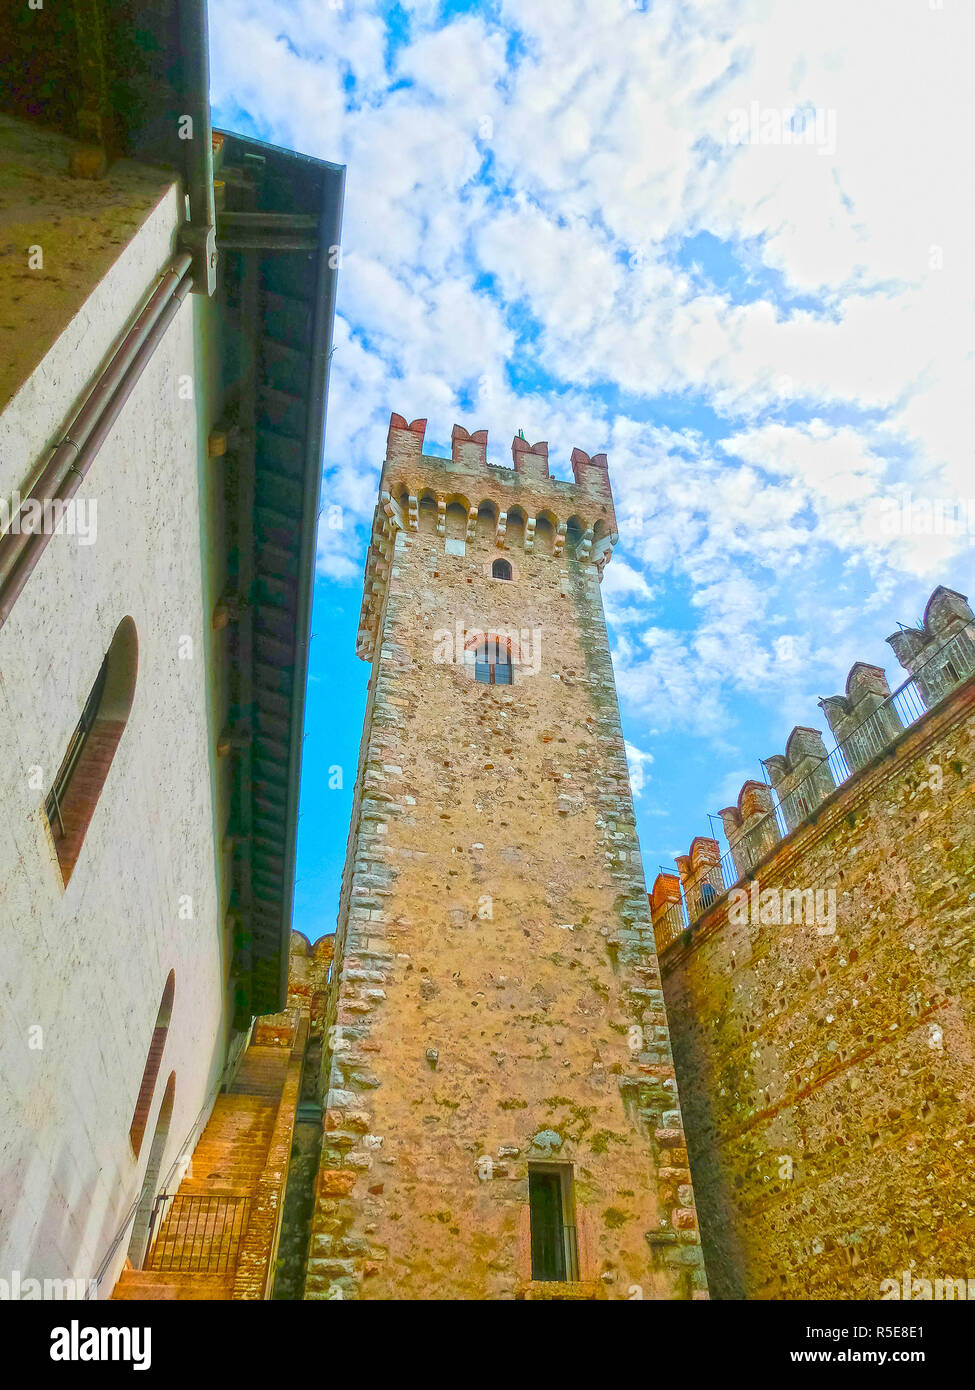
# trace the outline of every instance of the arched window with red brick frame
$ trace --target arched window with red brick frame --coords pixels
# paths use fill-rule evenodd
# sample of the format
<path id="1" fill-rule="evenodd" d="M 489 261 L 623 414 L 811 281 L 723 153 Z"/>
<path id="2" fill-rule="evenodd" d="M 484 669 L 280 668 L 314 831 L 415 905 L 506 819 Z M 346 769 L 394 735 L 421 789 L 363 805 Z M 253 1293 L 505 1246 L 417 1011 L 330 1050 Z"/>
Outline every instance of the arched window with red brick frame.
<path id="1" fill-rule="evenodd" d="M 171 1018 L 175 987 L 175 972 L 171 970 L 165 984 L 150 1043 L 129 1134 L 130 1141 L 135 1158 L 139 1156 L 144 1136 Z"/>
<path id="2" fill-rule="evenodd" d="M 481 637 L 475 649 L 475 678 L 479 683 L 496 684 L 512 684 L 513 665 L 510 640 L 493 634 Z"/>

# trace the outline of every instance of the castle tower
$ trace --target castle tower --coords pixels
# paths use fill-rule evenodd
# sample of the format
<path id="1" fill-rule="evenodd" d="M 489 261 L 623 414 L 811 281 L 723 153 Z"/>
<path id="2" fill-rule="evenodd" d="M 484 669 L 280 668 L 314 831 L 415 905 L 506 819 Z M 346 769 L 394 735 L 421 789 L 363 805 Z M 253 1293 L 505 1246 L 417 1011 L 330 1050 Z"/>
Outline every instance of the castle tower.
<path id="1" fill-rule="evenodd" d="M 423 454 L 425 423 L 392 415 L 368 562 L 358 651 L 372 669 L 339 916 L 322 1083 L 325 1128 L 304 1291 L 310 1299 L 706 1298 L 705 1276 L 599 586 L 617 532 L 606 457 L 572 451 L 573 484 L 549 477 L 546 444 L 513 440 L 513 470 L 487 463 L 487 432 L 453 431 L 451 460 Z"/>

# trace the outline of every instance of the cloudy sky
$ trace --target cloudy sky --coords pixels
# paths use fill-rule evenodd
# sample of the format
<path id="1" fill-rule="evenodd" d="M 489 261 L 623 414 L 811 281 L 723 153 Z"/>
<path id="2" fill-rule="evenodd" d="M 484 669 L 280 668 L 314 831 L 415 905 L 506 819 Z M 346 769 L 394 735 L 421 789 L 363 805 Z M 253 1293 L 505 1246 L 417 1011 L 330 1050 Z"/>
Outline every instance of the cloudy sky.
<path id="1" fill-rule="evenodd" d="M 915 623 L 937 582 L 968 592 L 973 583 L 972 533 L 929 533 L 923 503 L 975 499 L 971 459 L 975 285 L 970 54 L 975 46 L 975 7 L 967 0 L 589 0 L 500 0 L 492 4 L 342 0 L 210 0 L 214 123 L 348 165 L 343 255 L 329 403 L 325 501 L 342 524 L 320 530 L 295 923 L 314 937 L 334 928 L 368 669 L 353 656 L 365 548 L 390 411 L 428 418 L 427 451 L 448 454 L 451 425 L 489 429 L 489 459 L 508 464 L 513 433 L 549 440 L 552 471 L 568 479 L 571 448 L 608 452 L 622 536 L 603 584 L 649 884 L 760 768 L 798 722 L 825 729 L 816 698 L 841 692 L 853 660 L 885 664 L 892 687 L 904 677 L 883 639 L 901 622 Z"/>

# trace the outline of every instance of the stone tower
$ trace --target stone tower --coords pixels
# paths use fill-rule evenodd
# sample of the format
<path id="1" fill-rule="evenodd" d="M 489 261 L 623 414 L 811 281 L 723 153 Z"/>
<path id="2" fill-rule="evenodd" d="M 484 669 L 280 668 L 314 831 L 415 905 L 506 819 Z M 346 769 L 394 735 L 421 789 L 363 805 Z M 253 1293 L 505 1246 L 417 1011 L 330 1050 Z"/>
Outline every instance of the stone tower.
<path id="1" fill-rule="evenodd" d="M 392 415 L 367 568 L 358 652 L 372 667 L 339 916 L 322 1081 L 325 1128 L 304 1292 L 311 1299 L 706 1298 L 706 1283 L 599 586 L 617 534 L 606 456 L 572 451 L 573 484 L 549 477 L 546 444 L 513 439 L 513 469 L 487 463 L 487 433 L 453 429 L 450 460 L 423 454 L 425 423 Z"/>

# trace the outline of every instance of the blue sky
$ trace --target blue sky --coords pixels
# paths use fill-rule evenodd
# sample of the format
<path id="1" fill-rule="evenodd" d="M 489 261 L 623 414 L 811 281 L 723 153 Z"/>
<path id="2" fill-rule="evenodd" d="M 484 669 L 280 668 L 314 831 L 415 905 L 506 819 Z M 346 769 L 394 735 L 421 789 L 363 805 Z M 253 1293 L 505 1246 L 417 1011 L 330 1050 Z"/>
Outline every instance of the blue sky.
<path id="1" fill-rule="evenodd" d="M 571 448 L 608 452 L 622 535 L 603 583 L 648 885 L 760 768 L 798 722 L 826 730 L 816 698 L 840 692 L 855 659 L 884 664 L 892 687 L 903 677 L 883 639 L 901 622 L 916 622 L 937 582 L 969 592 L 973 574 L 972 536 L 893 532 L 884 520 L 890 500 L 975 497 L 971 464 L 975 274 L 969 248 L 975 201 L 970 173 L 968 67 L 975 21 L 971 6 L 915 0 L 822 0 L 811 13 L 788 0 L 498 0 L 492 4 L 339 0 L 211 0 L 210 25 L 214 122 L 348 165 L 343 255 L 330 396 L 306 728 L 295 924 L 314 938 L 334 929 L 369 668 L 354 657 L 362 567 L 390 411 L 428 418 L 427 450 L 448 453 L 452 424 L 489 429 L 489 459 L 506 464 L 514 432 L 549 441 L 553 473 L 568 478 Z"/>

